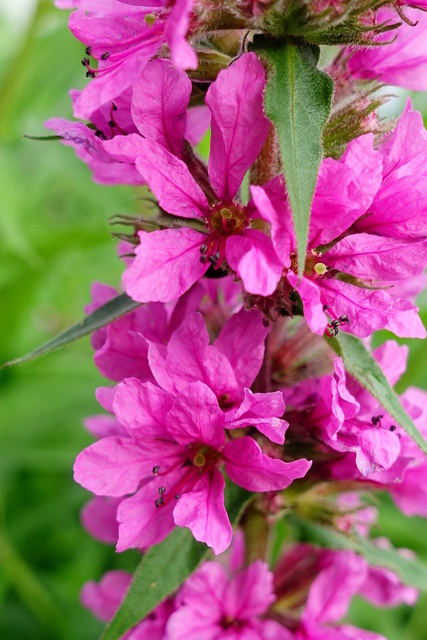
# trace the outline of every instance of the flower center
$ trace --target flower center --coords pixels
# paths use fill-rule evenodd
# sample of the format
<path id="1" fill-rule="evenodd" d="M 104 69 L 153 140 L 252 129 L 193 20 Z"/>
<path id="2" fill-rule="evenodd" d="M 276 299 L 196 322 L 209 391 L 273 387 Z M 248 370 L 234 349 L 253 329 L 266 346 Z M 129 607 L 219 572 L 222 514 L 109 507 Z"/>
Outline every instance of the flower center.
<path id="1" fill-rule="evenodd" d="M 207 225 L 210 231 L 206 241 L 200 248 L 201 255 L 200 259 L 202 263 L 210 262 L 214 267 L 214 269 L 219 269 L 225 257 L 225 248 L 227 238 L 232 235 L 240 235 L 249 225 L 249 221 L 246 208 L 242 206 L 231 203 L 221 203 L 210 209 L 207 219 Z"/>

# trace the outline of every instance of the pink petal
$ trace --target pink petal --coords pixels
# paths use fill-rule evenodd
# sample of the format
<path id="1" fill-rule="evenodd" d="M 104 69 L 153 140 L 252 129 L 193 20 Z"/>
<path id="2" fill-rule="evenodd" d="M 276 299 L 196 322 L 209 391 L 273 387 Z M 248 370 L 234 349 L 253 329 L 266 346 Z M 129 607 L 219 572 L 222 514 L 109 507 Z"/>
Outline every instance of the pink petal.
<path id="1" fill-rule="evenodd" d="M 204 473 L 191 492 L 180 496 L 174 509 L 174 521 L 179 526 L 186 526 L 190 528 L 196 540 L 204 542 L 211 547 L 216 555 L 226 550 L 230 544 L 232 536 L 232 530 L 227 513 L 224 506 L 224 494 L 225 482 L 221 473 L 214 468 L 210 473 Z"/>
<path id="2" fill-rule="evenodd" d="M 357 277 L 367 282 L 376 281 L 392 281 L 410 278 L 423 272 L 427 264 L 427 241 L 419 242 L 414 242 L 391 238 L 385 238 L 364 233 L 360 233 L 346 237 L 336 244 L 325 256 L 328 266 Z"/>
<path id="3" fill-rule="evenodd" d="M 265 83 L 265 73 L 262 65 L 254 53 L 248 53 L 243 55 L 225 70 L 220 71 L 216 80 L 210 87 L 206 95 L 205 102 L 212 114 L 212 127 L 211 150 L 208 171 L 211 184 L 220 199 L 230 201 L 237 192 L 246 172 L 257 158 L 267 136 L 270 125 L 263 112 L 263 94 Z"/>
<path id="4" fill-rule="evenodd" d="M 214 344 L 215 348 L 225 355 L 230 363 L 240 387 L 249 387 L 253 382 L 260 369 L 264 355 L 264 342 L 270 328 L 264 326 L 261 314 L 254 310 L 250 311 L 242 310 L 230 318 L 223 327 Z"/>
<path id="5" fill-rule="evenodd" d="M 226 357 L 216 347 L 209 345 L 209 336 L 203 319 L 200 313 L 191 313 L 172 336 L 169 341 L 164 370 L 161 370 L 162 364 L 160 360 L 154 368 L 154 363 L 151 359 L 152 348 L 150 346 L 150 361 L 154 375 L 159 384 L 165 384 L 165 375 L 168 375 L 176 391 L 181 391 L 190 383 L 199 380 L 209 386 L 219 399 L 224 396 L 229 402 L 233 402 L 241 394 L 231 365 Z"/>
<path id="6" fill-rule="evenodd" d="M 87 608 L 102 621 L 109 621 L 114 615 L 125 595 L 129 587 L 132 580 L 132 575 L 124 571 L 118 570 L 113 570 L 105 574 L 98 584 L 92 581 L 85 584 L 81 593 L 81 600 L 83 605 Z"/>
<path id="7" fill-rule="evenodd" d="M 139 232 L 140 243 L 136 248 L 136 258 L 125 272 L 123 276 L 124 287 L 129 296 L 140 302 L 159 301 L 165 302 L 177 299 L 204 275 L 209 265 L 200 263 L 200 246 L 203 240 L 203 234 L 188 228 L 181 229 L 166 229 L 149 233 Z"/>
<path id="8" fill-rule="evenodd" d="M 271 226 L 271 236 L 275 252 L 283 266 L 290 267 L 290 255 L 296 244 L 291 218 L 291 214 L 283 178 L 282 176 L 277 176 L 262 187 L 258 186 L 251 186 L 250 191 L 255 205 L 261 217 L 269 222 Z"/>
<path id="9" fill-rule="evenodd" d="M 156 438 L 168 439 L 168 432 L 165 426 L 166 416 L 173 404 L 173 396 L 149 382 L 142 383 L 135 378 L 128 378 L 118 385 L 113 405 L 115 414 L 119 422 L 133 437 Z"/>
<path id="10" fill-rule="evenodd" d="M 95 443 L 86 449 L 77 456 L 74 467 L 74 480 L 97 495 L 117 497 L 132 493 L 139 487 L 141 480 L 147 477 L 152 478 L 152 469 L 160 457 L 157 445 L 148 444 L 142 447 L 131 438 L 108 437 Z"/>
<path id="11" fill-rule="evenodd" d="M 175 505 L 175 499 L 166 505 L 156 508 L 155 501 L 159 496 L 158 489 L 160 482 L 157 478 L 137 492 L 134 496 L 124 499 L 121 503 L 118 510 L 119 532 L 119 538 L 116 549 L 120 552 L 130 548 L 147 548 L 162 541 L 174 528 L 173 509 Z M 178 477 L 176 473 L 170 476 L 171 482 Z"/>
<path id="12" fill-rule="evenodd" d="M 196 69 L 198 65 L 198 60 L 195 52 L 185 39 L 186 37 L 190 21 L 190 15 L 192 11 L 194 0 L 176 0 L 168 18 L 165 30 L 165 38 L 168 43 L 171 50 L 171 59 L 175 67 L 182 69 Z"/>
<path id="13" fill-rule="evenodd" d="M 191 92 L 191 82 L 186 73 L 182 71 L 174 69 L 169 61 L 157 59 L 151 62 L 146 66 L 139 79 L 133 85 L 133 92 L 131 112 L 135 124 L 142 135 L 147 138 L 164 147 L 176 156 L 181 157 L 186 126 L 186 112 Z"/>
<path id="14" fill-rule="evenodd" d="M 176 398 L 174 404 L 167 417 L 167 427 L 169 432 L 179 444 L 184 445 L 195 443 L 204 443 L 214 448 L 218 449 L 224 444 L 225 440 L 223 429 L 224 415 L 213 392 L 203 382 L 195 382 L 188 385 Z"/>
<path id="15" fill-rule="evenodd" d="M 303 459 L 288 463 L 282 461 L 278 459 L 272 459 L 263 454 L 258 444 L 250 436 L 227 442 L 223 451 L 226 472 L 232 481 L 250 491 L 271 491 L 284 489 L 291 484 L 294 480 L 305 476 L 311 465 L 311 461 Z"/>
<path id="16" fill-rule="evenodd" d="M 281 420 L 276 416 L 283 416 L 285 408 L 282 392 L 259 393 L 254 393 L 249 389 L 245 388 L 245 397 L 240 407 L 230 411 L 226 414 L 226 421 L 225 428 L 232 429 L 251 426 L 254 426 L 274 443 L 283 444 L 285 431 L 289 425 L 285 420 Z"/>
<path id="17" fill-rule="evenodd" d="M 275 253 L 271 239 L 264 232 L 257 230 L 247 229 L 242 236 L 231 236 L 226 239 L 226 258 L 230 266 L 242 280 L 245 290 L 249 293 L 267 296 L 274 292 L 281 277 L 283 266 Z"/>
<path id="18" fill-rule="evenodd" d="M 258 560 L 251 563 L 247 568 L 240 572 L 232 578 L 224 595 L 224 607 L 228 615 L 239 620 L 251 619 L 261 615 L 266 612 L 269 606 L 276 599 L 273 590 L 273 573 L 270 571 L 267 563 Z"/>
<path id="19" fill-rule="evenodd" d="M 96 539 L 108 544 L 116 544 L 118 537 L 117 509 L 120 499 L 111 498 L 111 499 L 99 496 L 96 496 L 84 506 L 81 512 L 81 521 L 86 530 Z"/>
<path id="20" fill-rule="evenodd" d="M 320 573 L 311 585 L 303 618 L 323 623 L 336 621 L 346 615 L 352 598 L 356 594 L 366 577 L 368 566 L 364 559 L 350 551 L 331 552 L 332 563 Z"/>
<path id="21" fill-rule="evenodd" d="M 319 335 L 323 335 L 328 323 L 327 319 L 325 315 L 321 298 L 321 291 L 318 285 L 307 278 L 303 277 L 299 283 L 298 278 L 294 273 L 288 273 L 287 277 L 290 283 L 298 292 L 303 303 L 304 311 L 304 316 L 311 331 Z"/>

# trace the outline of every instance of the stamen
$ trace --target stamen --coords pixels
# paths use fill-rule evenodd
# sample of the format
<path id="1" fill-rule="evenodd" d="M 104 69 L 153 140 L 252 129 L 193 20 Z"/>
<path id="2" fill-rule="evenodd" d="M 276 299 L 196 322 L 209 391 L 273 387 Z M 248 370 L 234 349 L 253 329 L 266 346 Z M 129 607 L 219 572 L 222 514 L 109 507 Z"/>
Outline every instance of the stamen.
<path id="1" fill-rule="evenodd" d="M 157 475 L 159 471 L 160 467 L 160 465 L 155 465 L 157 466 L 154 466 L 152 470 L 153 474 Z"/>
<path id="2" fill-rule="evenodd" d="M 380 422 L 383 417 L 382 413 L 381 415 L 373 416 L 371 419 L 372 424 L 375 426 L 377 426 Z"/>

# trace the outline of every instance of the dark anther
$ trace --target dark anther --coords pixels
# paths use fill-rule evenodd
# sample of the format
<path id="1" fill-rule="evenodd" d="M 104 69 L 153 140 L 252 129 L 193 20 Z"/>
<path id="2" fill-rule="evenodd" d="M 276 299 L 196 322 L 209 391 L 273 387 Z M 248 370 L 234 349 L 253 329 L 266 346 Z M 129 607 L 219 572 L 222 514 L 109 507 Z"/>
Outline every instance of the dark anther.
<path id="1" fill-rule="evenodd" d="M 113 128 L 116 126 L 115 122 L 112 120 L 111 119 L 108 123 L 108 127 L 109 126 Z"/>
<path id="2" fill-rule="evenodd" d="M 161 466 L 158 465 L 154 466 L 152 470 L 153 474 L 157 474 L 159 471 L 160 467 Z"/>
<path id="3" fill-rule="evenodd" d="M 175 498 L 177 501 L 180 497 L 180 494 L 178 493 L 176 495 L 175 493 Z"/>
<path id="4" fill-rule="evenodd" d="M 373 416 L 371 419 L 373 425 L 376 426 L 380 423 L 380 421 L 383 417 L 383 415 L 376 415 L 378 416 Z"/>
<path id="5" fill-rule="evenodd" d="M 112 109 L 113 111 L 117 111 L 118 109 L 118 108 L 113 102 L 112 105 Z"/>
<path id="6" fill-rule="evenodd" d="M 215 265 L 218 259 L 216 255 L 216 254 L 208 257 L 208 261 L 213 265 Z"/>
<path id="7" fill-rule="evenodd" d="M 81 60 L 81 64 L 86 67 L 90 64 L 90 60 L 88 58 L 84 58 Z"/>
<path id="8" fill-rule="evenodd" d="M 270 323 L 268 319 L 264 316 L 262 320 L 263 324 L 263 326 L 267 328 L 268 327 L 270 326 Z"/>
<path id="9" fill-rule="evenodd" d="M 325 310 L 329 309 L 329 305 L 325 304 L 324 306 L 323 304 L 323 311 L 327 311 Z"/>
<path id="10" fill-rule="evenodd" d="M 86 77 L 93 78 L 95 78 L 95 73 L 92 71 L 87 71 L 86 73 Z"/>
<path id="11" fill-rule="evenodd" d="M 100 130 L 96 130 L 94 135 L 99 138 L 103 140 L 107 140 L 107 138 L 104 133 Z"/>
<path id="12" fill-rule="evenodd" d="M 207 246 L 205 245 L 201 245 L 199 249 L 199 250 L 201 254 L 205 254 L 207 251 Z"/>
<path id="13" fill-rule="evenodd" d="M 392 432 L 396 431 L 396 427 L 397 428 L 395 425 L 391 425 L 389 428 L 390 431 Z"/>
<path id="14" fill-rule="evenodd" d="M 165 486 L 160 486 L 162 487 L 159 487 L 158 491 L 161 496 L 164 494 L 166 489 Z"/>
<path id="15" fill-rule="evenodd" d="M 207 261 L 207 257 L 204 255 L 203 254 L 200 258 L 200 262 L 203 264 L 205 264 Z"/>
<path id="16" fill-rule="evenodd" d="M 340 322 L 340 324 L 345 324 L 349 325 L 350 324 L 350 320 L 347 314 L 343 314 L 345 315 L 340 316 L 339 320 Z"/>
<path id="17" fill-rule="evenodd" d="M 91 46 L 87 46 L 89 47 L 86 47 L 85 52 L 87 56 L 91 56 Z"/>
<path id="18" fill-rule="evenodd" d="M 101 59 L 105 61 L 110 55 L 110 54 L 108 51 L 106 52 L 101 55 Z M 90 55 L 89 53 L 88 55 Z"/>
<path id="19" fill-rule="evenodd" d="M 163 497 L 161 497 L 155 500 L 155 504 L 156 508 L 159 508 L 162 504 L 163 506 L 164 502 Z"/>

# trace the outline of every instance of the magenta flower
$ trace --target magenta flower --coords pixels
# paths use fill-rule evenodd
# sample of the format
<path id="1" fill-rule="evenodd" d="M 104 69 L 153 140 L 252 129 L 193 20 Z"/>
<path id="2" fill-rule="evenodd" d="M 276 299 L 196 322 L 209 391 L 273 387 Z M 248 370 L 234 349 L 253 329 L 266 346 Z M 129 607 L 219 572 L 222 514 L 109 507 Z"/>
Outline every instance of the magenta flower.
<path id="1" fill-rule="evenodd" d="M 165 2 L 124 2 L 111 0 L 107 3 L 87 0 L 78 4 L 81 8 L 71 14 L 69 21 L 69 27 L 75 37 L 85 43 L 87 56 L 83 61 L 88 76 L 93 79 L 80 95 L 74 105 L 75 116 L 82 119 L 89 118 L 94 111 L 106 103 L 110 103 L 138 80 L 141 73 L 148 62 L 157 52 L 165 41 L 169 44 L 173 64 L 179 68 L 195 69 L 197 65 L 197 56 L 185 39 L 189 24 L 194 0 L 176 0 L 171 7 Z M 97 68 L 92 68 L 89 57 L 95 58 L 98 62 Z"/>
<path id="2" fill-rule="evenodd" d="M 270 125 L 263 113 L 262 98 L 265 82 L 263 66 L 251 52 L 242 56 L 227 69 L 220 72 L 217 79 L 209 88 L 205 101 L 212 114 L 212 140 L 207 176 L 201 163 L 190 161 L 191 171 L 184 161 L 160 145 L 135 135 L 127 136 L 125 141 L 117 137 L 103 143 L 107 153 L 117 160 L 133 162 L 156 196 L 161 207 L 169 213 L 186 218 L 200 218 L 206 226 L 206 233 L 188 228 L 139 233 L 140 243 L 136 249 L 136 258 L 124 274 L 124 287 L 129 295 L 139 301 L 166 301 L 176 299 L 205 274 L 211 264 L 218 269 L 225 259 L 234 272 L 242 279 L 245 290 L 253 294 L 268 295 L 273 293 L 281 276 L 283 265 L 269 236 L 261 230 L 267 224 L 261 220 L 264 210 L 251 204 L 247 207 L 242 206 L 236 195 L 245 174 L 256 159 L 266 139 Z"/>
<path id="3" fill-rule="evenodd" d="M 189 527 L 196 539 L 207 543 L 218 554 L 230 545 L 232 531 L 224 505 L 224 479 L 218 468 L 223 464 L 229 479 L 250 491 L 277 491 L 285 488 L 295 479 L 305 475 L 312 463 L 304 460 L 287 463 L 264 455 L 256 441 L 249 436 L 228 440 L 224 431 L 242 427 L 241 421 L 227 422 L 213 392 L 202 382 L 191 383 L 175 397 L 148 382 L 143 384 L 131 377 L 118 385 L 113 404 L 117 419 L 127 433 L 127 437 L 110 437 L 101 439 L 80 454 L 75 462 L 75 480 L 97 495 L 120 497 L 135 494 L 123 499 L 118 509 L 119 537 L 117 548 L 120 551 L 131 547 L 144 548 L 161 541 L 176 525 Z"/>
<path id="4" fill-rule="evenodd" d="M 275 599 L 273 588 L 273 575 L 269 570 L 267 564 L 259 560 L 230 577 L 225 569 L 218 562 L 207 562 L 188 579 L 177 596 L 177 601 L 180 605 L 168 620 L 166 637 L 169 640 L 292 640 L 293 634 L 275 621 L 261 618 Z"/>
<path id="5" fill-rule="evenodd" d="M 376 330 L 386 328 L 403 337 L 425 337 L 425 330 L 409 295 L 399 296 L 400 284 L 410 284 L 421 275 L 427 265 L 427 237 L 425 221 L 425 205 L 420 193 L 426 193 L 427 183 L 424 177 L 419 175 L 418 168 L 427 146 L 421 151 L 425 136 L 411 152 L 409 139 L 405 145 L 399 128 L 378 152 L 372 148 L 373 136 L 369 134 L 353 140 L 339 162 L 327 157 L 321 166 L 312 207 L 304 276 L 300 283 L 297 276 L 296 245 L 290 212 L 281 178 L 277 177 L 262 187 L 251 187 L 255 202 L 264 201 L 263 215 L 270 220 L 273 242 L 287 244 L 291 249 L 287 280 L 297 290 L 303 302 L 305 318 L 312 331 L 321 335 L 329 325 L 324 310 L 331 316 L 328 333 L 333 334 L 340 328 L 361 337 L 367 337 Z M 334 213 L 334 226 L 328 224 L 332 205 Z M 401 126 L 406 128 L 411 114 L 407 114 Z"/>
<path id="6" fill-rule="evenodd" d="M 132 576 L 124 571 L 114 570 L 106 573 L 98 583 L 91 581 L 85 584 L 81 593 L 81 600 L 84 606 L 102 621 L 110 621 L 119 607 L 131 583 Z M 169 617 L 176 607 L 173 598 L 169 598 L 154 609 L 148 617 L 137 624 L 134 628 L 123 635 L 120 640 L 141 640 L 145 638 L 151 640 L 164 640 L 165 629 Z"/>
<path id="7" fill-rule="evenodd" d="M 356 50 L 347 49 L 350 55 L 348 60 L 347 67 L 351 75 L 358 79 L 377 79 L 382 83 L 400 86 L 410 90 L 423 91 L 427 90 L 427 19 L 423 12 L 405 8 L 404 12 L 407 18 L 416 24 L 412 25 L 403 22 L 396 31 L 396 38 L 388 44 L 381 46 Z M 379 13 L 381 20 L 389 18 L 394 22 L 396 15 L 392 9 L 382 9 Z M 379 37 L 379 41 L 390 41 L 390 34 L 386 32 Z M 420 5 L 422 3 L 414 2 L 414 4 Z"/>

